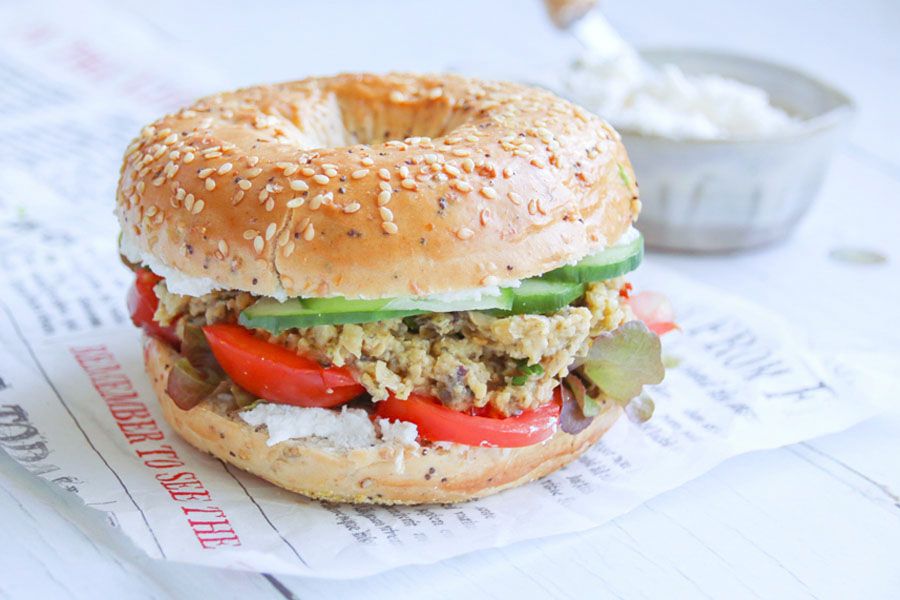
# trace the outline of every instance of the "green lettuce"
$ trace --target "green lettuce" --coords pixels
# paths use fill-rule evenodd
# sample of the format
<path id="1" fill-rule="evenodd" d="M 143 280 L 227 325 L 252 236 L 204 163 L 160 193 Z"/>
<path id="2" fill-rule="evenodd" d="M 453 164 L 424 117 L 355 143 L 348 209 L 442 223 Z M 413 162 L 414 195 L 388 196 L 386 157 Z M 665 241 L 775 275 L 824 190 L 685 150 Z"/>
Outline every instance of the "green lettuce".
<path id="1" fill-rule="evenodd" d="M 658 336 L 651 332 L 641 321 L 629 321 L 611 332 L 601 334 L 594 343 L 582 368 L 584 375 L 602 391 L 603 395 L 624 406 L 640 394 L 644 385 L 657 384 L 664 379 L 665 369 L 661 359 L 661 344 Z"/>

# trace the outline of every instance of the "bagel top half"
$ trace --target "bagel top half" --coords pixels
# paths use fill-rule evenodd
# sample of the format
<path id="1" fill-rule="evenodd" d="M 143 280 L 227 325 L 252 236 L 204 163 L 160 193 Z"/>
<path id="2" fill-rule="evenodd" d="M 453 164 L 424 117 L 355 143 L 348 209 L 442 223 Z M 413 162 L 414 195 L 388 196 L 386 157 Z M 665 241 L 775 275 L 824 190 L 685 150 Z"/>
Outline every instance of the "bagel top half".
<path id="1" fill-rule="evenodd" d="M 201 279 L 211 288 L 241 290 L 268 296 L 342 296 L 353 298 L 425 295 L 497 285 L 538 275 L 611 245 L 626 231 L 640 209 L 632 169 L 617 133 L 602 119 L 546 91 L 513 84 L 481 81 L 457 76 L 363 75 L 317 78 L 214 95 L 145 127 L 126 152 L 117 194 L 117 213 L 122 229 L 122 252 L 130 259 L 152 265 L 159 274 Z"/>

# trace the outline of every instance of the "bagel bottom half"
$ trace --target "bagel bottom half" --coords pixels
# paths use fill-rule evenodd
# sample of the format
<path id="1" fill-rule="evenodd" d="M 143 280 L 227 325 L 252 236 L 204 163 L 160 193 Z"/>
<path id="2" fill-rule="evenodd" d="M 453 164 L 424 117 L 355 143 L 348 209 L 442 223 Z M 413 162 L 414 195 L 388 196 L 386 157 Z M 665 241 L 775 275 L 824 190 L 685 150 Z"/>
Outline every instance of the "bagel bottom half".
<path id="1" fill-rule="evenodd" d="M 346 450 L 330 449 L 313 441 L 293 440 L 267 446 L 267 431 L 256 429 L 230 413 L 232 408 L 222 401 L 207 400 L 189 410 L 181 410 L 165 392 L 169 373 L 178 355 L 170 346 L 153 338 L 144 337 L 145 363 L 166 420 L 184 439 L 197 448 L 286 489 L 317 499 L 339 502 L 390 504 L 452 503 L 486 496 L 543 477 L 576 459 L 602 436 L 621 414 L 621 409 L 614 407 L 601 414 L 581 433 L 572 435 L 559 431 L 543 444 L 511 449 L 429 444 L 412 447 L 383 444 L 369 448 Z"/>

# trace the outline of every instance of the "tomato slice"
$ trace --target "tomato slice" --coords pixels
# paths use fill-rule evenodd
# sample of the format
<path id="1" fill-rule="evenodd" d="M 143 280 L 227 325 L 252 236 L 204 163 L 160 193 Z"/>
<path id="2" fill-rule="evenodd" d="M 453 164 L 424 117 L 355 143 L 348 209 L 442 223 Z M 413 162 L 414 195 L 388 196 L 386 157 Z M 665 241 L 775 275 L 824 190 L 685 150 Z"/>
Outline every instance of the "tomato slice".
<path id="1" fill-rule="evenodd" d="M 522 447 L 539 443 L 551 437 L 557 430 L 560 412 L 560 394 L 557 388 L 553 401 L 536 409 L 526 411 L 514 417 L 496 418 L 472 415 L 455 411 L 443 405 L 436 399 L 428 396 L 412 394 L 405 400 L 401 400 L 392 395 L 387 400 L 376 403 L 376 413 L 379 417 L 416 423 L 420 437 L 428 440 L 450 442 L 473 446 Z"/>
<path id="2" fill-rule="evenodd" d="M 127 305 L 132 321 L 135 325 L 144 329 L 148 334 L 158 338 L 176 347 L 180 347 L 180 341 L 175 332 L 175 328 L 171 326 L 163 326 L 156 322 L 153 317 L 157 309 L 159 301 L 152 288 L 163 278 L 146 269 L 136 271 L 136 279 L 133 285 L 129 290 L 127 296 Z"/>
<path id="3" fill-rule="evenodd" d="M 644 291 L 627 298 L 628 303 L 637 318 L 644 322 L 647 327 L 658 335 L 662 335 L 679 327 L 674 321 L 674 311 L 670 302 L 666 296 L 658 292 Z"/>
<path id="4" fill-rule="evenodd" d="M 220 366 L 235 383 L 258 397 L 271 402 L 307 407 L 331 407 L 340 405 L 361 394 L 365 389 L 355 381 L 348 369 L 340 367 L 324 368 L 315 361 L 301 356 L 286 348 L 255 337 L 250 330 L 236 324 L 217 324 L 202 327 L 214 355 Z"/>

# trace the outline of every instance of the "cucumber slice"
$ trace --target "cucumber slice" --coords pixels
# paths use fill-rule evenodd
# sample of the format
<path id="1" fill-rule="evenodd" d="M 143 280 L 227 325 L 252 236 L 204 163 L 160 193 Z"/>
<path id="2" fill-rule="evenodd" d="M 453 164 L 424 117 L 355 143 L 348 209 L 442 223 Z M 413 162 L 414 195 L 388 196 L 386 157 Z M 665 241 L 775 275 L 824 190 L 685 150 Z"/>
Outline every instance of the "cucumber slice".
<path id="1" fill-rule="evenodd" d="M 643 238 L 639 234 L 635 239 L 626 244 L 611 247 L 583 259 L 575 265 L 570 265 L 558 268 L 543 275 L 542 279 L 553 281 L 564 281 L 582 283 L 611 279 L 634 270 L 641 263 L 643 255 Z"/>
<path id="2" fill-rule="evenodd" d="M 282 303 L 272 299 L 261 299 L 243 311 L 238 319 L 243 326 L 277 332 L 288 329 L 327 324 L 361 323 L 400 318 L 430 312 L 446 312 L 495 309 L 508 310 L 513 306 L 514 292 L 509 289 L 502 289 L 493 295 L 483 294 L 473 297 L 455 299 L 447 295 L 428 298 L 392 298 L 368 300 L 349 300 L 341 297 L 292 299 Z"/>
<path id="3" fill-rule="evenodd" d="M 552 312 L 570 304 L 584 294 L 584 285 L 579 283 L 556 281 L 549 281 L 538 278 L 523 280 L 520 287 L 514 289 L 513 308 L 505 314 L 540 314 Z M 504 314 L 505 311 L 496 311 L 495 314 Z"/>
<path id="4" fill-rule="evenodd" d="M 500 288 L 495 293 L 459 294 L 444 294 L 430 297 L 418 298 L 399 298 L 389 299 L 386 309 L 395 310 L 420 310 L 428 312 L 450 312 L 474 310 L 484 310 L 497 309 L 508 310 L 512 308 L 514 295 L 514 290 L 509 288 Z"/>
<path id="5" fill-rule="evenodd" d="M 282 302 L 269 298 L 262 298 L 239 314 L 239 323 L 246 327 L 265 330 L 275 333 L 294 328 L 303 328 L 319 325 L 358 323 L 394 319 L 420 314 L 427 311 L 415 310 L 389 310 L 383 309 L 388 300 L 372 300 L 346 301 L 341 298 L 318 299 L 292 299 Z M 309 300 L 314 300 L 313 306 L 308 306 Z"/>

